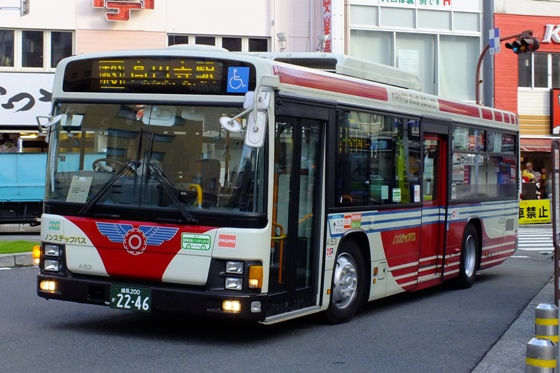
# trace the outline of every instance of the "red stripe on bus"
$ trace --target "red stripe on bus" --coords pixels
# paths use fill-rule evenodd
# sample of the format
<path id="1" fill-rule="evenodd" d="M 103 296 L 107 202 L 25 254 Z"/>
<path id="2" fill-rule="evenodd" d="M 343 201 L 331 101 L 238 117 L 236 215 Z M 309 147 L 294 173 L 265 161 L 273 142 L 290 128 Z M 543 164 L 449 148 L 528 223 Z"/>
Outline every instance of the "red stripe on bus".
<path id="1" fill-rule="evenodd" d="M 449 101 L 441 99 L 438 99 L 439 103 L 440 111 L 445 112 L 462 115 L 473 117 L 480 118 L 480 112 L 479 107 L 456 102 Z"/>
<path id="2" fill-rule="evenodd" d="M 495 120 L 499 122 L 502 122 L 503 121 L 503 117 L 502 112 L 496 111 L 494 113 L 495 117 Z"/>
<path id="3" fill-rule="evenodd" d="M 342 79 L 339 77 L 331 77 L 291 68 L 282 66 L 276 66 L 275 72 L 279 77 L 281 83 L 294 85 L 316 89 L 351 95 L 355 95 L 378 100 L 388 101 L 388 94 L 387 89 L 370 84 Z"/>
<path id="4" fill-rule="evenodd" d="M 482 112 L 483 119 L 492 120 L 493 120 L 493 116 L 492 111 L 486 108 L 481 108 Z"/>

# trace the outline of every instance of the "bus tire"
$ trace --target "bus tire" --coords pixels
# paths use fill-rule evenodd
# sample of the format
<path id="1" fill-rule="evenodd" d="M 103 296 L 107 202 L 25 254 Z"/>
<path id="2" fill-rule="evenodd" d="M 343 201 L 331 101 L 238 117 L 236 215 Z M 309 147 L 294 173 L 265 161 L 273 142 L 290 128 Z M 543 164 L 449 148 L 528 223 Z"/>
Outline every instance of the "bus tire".
<path id="1" fill-rule="evenodd" d="M 333 276 L 331 288 L 331 295 L 329 305 L 324 314 L 326 321 L 332 324 L 338 324 L 348 322 L 358 310 L 364 301 L 365 281 L 365 268 L 362 255 L 358 243 L 353 240 L 347 240 L 342 242 L 338 250 L 335 263 L 333 270 Z"/>
<path id="2" fill-rule="evenodd" d="M 460 267 L 458 282 L 459 287 L 463 289 L 469 288 L 474 284 L 476 277 L 479 264 L 479 246 L 478 233 L 475 227 L 471 224 L 469 224 L 464 233 L 461 252 Z"/>

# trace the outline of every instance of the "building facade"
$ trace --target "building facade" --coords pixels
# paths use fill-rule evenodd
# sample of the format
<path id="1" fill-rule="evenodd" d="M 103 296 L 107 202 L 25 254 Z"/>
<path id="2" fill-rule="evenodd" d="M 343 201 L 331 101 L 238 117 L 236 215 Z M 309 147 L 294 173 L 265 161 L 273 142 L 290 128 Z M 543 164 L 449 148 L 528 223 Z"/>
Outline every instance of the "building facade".
<path id="1" fill-rule="evenodd" d="M 0 125 L 7 129 L 17 130 L 23 127 L 35 130 L 36 116 L 48 114 L 52 77 L 59 59 L 70 55 L 105 50 L 163 47 L 178 43 L 215 45 L 234 51 L 278 51 L 297 52 L 322 50 L 343 53 L 417 73 L 421 78 L 424 91 L 442 96 L 474 102 L 476 63 L 484 43 L 483 14 L 483 0 L 317 0 L 241 0 L 235 3 L 227 0 L 211 0 L 187 3 L 183 0 L 122 0 L 120 8 L 109 8 L 105 0 L 69 0 L 31 1 L 29 14 L 21 17 L 16 8 L 20 0 L 0 0 Z M 495 70 L 494 96 L 485 100 L 487 104 L 517 112 L 521 115 L 522 149 L 531 154 L 523 157 L 535 158 L 540 150 L 548 151 L 544 141 L 553 135 L 550 96 L 553 88 L 558 87 L 553 67 L 560 52 L 560 39 L 555 15 L 560 14 L 560 1 L 495 0 L 494 24 L 504 36 L 520 32 L 518 24 L 533 31 L 543 42 L 537 54 L 518 57 L 504 50 L 494 56 Z M 277 33 L 286 33 L 286 42 L 280 46 Z M 321 36 L 327 37 L 321 46 Z"/>
<path id="2" fill-rule="evenodd" d="M 494 101 L 496 107 L 513 111 L 519 113 L 521 138 L 520 143 L 522 163 L 532 162 L 534 170 L 550 169 L 550 154 L 551 138 L 560 134 L 560 17 L 560 1 L 510 0 L 495 1 L 494 24 L 499 28 L 502 36 L 514 35 L 526 30 L 532 30 L 534 36 L 541 40 L 540 48 L 534 53 L 517 55 L 504 47 L 505 40 L 502 44 L 502 51 L 494 56 Z"/>

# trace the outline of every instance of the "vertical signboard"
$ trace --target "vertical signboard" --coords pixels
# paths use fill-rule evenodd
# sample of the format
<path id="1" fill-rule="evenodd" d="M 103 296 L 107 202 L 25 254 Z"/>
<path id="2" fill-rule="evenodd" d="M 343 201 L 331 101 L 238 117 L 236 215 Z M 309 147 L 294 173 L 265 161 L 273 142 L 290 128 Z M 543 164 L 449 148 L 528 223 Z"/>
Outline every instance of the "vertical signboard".
<path id="1" fill-rule="evenodd" d="M 560 134 L 560 88 L 551 88 L 550 107 L 550 117 L 551 133 L 556 135 Z"/>
<path id="2" fill-rule="evenodd" d="M 325 52 L 332 52 L 332 46 L 331 42 L 332 38 L 332 14 L 333 16 L 332 9 L 332 0 L 322 0 L 322 23 L 323 35 L 330 36 L 326 41 L 323 50 Z"/>
<path id="3" fill-rule="evenodd" d="M 560 139 L 553 139 L 551 145 L 552 153 L 552 182 L 553 186 L 552 201 L 553 242 L 554 246 L 554 258 L 555 296 L 555 303 L 558 307 L 560 296 L 560 278 L 559 280 L 560 272 L 560 176 L 559 172 L 560 166 Z"/>

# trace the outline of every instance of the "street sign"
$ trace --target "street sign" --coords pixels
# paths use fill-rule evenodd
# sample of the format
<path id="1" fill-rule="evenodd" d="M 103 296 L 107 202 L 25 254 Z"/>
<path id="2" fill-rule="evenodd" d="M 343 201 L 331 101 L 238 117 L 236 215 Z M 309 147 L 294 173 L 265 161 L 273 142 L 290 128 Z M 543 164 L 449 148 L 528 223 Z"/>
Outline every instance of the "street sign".
<path id="1" fill-rule="evenodd" d="M 489 50 L 491 55 L 498 53 L 501 51 L 500 44 L 501 39 L 500 38 L 500 32 L 499 28 L 495 28 L 490 30 L 489 31 Z"/>

